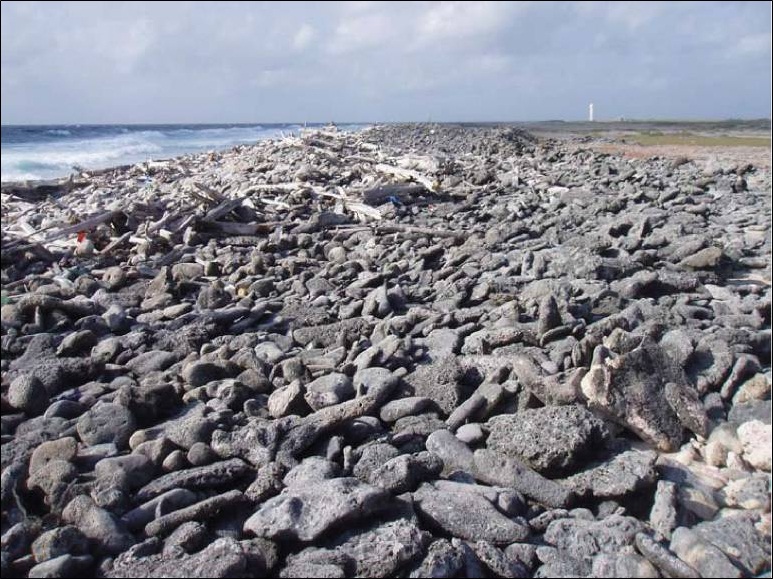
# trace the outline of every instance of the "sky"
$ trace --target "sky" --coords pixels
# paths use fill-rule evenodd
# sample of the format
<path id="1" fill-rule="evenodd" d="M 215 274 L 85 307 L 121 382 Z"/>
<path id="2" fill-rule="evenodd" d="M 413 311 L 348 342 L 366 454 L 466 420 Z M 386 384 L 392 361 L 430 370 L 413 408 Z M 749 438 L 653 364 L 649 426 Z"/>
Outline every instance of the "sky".
<path id="1" fill-rule="evenodd" d="M 638 118 L 705 119 L 771 117 L 771 2 L 759 2 L 189 2 L 1 2 L 2 87 L 1 124 L 307 122 L 580 120 L 587 117 L 588 103 L 594 102 L 596 119 Z"/>

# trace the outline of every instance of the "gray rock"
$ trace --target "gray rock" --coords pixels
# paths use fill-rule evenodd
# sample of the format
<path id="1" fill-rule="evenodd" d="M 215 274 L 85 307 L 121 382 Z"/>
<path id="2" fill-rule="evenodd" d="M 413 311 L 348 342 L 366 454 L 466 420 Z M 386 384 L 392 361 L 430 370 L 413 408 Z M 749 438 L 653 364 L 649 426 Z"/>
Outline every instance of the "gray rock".
<path id="1" fill-rule="evenodd" d="M 128 529 L 135 532 L 141 529 L 148 523 L 158 516 L 162 516 L 170 511 L 180 509 L 192 504 L 197 501 L 197 495 L 191 491 L 184 489 L 172 489 L 142 504 L 128 512 L 121 519 Z"/>
<path id="2" fill-rule="evenodd" d="M 295 380 L 288 385 L 280 388 L 276 390 L 269 396 L 267 405 L 270 415 L 275 418 L 279 418 L 291 414 L 304 414 L 309 411 L 304 412 L 305 405 L 304 400 L 304 390 L 303 386 L 299 380 Z"/>
<path id="3" fill-rule="evenodd" d="M 12 439 L 3 443 L 3 451 L 0 455 L 0 463 L 3 470 L 15 462 L 23 463 L 27 461 L 35 449 L 44 442 L 74 434 L 74 429 L 71 422 L 59 417 L 50 418 L 36 417 L 21 423 L 17 428 Z"/>
<path id="4" fill-rule="evenodd" d="M 105 443 L 113 443 L 119 448 L 125 448 L 128 444 L 129 438 L 135 430 L 135 421 L 130 411 L 119 404 L 99 402 L 83 415 L 77 422 L 77 428 L 78 434 L 83 442 L 88 445 L 95 445 Z"/>
<path id="5" fill-rule="evenodd" d="M 66 526 L 54 528 L 41 534 L 32 544 L 31 550 L 36 562 L 39 563 L 65 555 L 83 555 L 88 553 L 88 545 L 86 537 L 74 526 L 66 525 Z"/>
<path id="6" fill-rule="evenodd" d="M 155 467 L 160 467 L 167 456 L 177 448 L 168 438 L 162 436 L 159 438 L 143 442 L 135 446 L 133 450 L 133 454 L 140 454 L 148 458 Z"/>
<path id="7" fill-rule="evenodd" d="M 763 374 L 756 374 L 744 382 L 738 389 L 734 395 L 732 400 L 733 404 L 737 404 L 747 402 L 753 400 L 763 400 L 769 398 L 771 394 L 771 384 L 768 378 Z"/>
<path id="8" fill-rule="evenodd" d="M 571 489 L 579 496 L 591 496 L 597 499 L 623 497 L 653 484 L 656 479 L 655 464 L 658 455 L 653 451 L 643 451 L 631 450 L 620 453 L 608 461 L 592 464 L 589 468 L 563 480 L 562 484 L 567 488 Z"/>
<path id="9" fill-rule="evenodd" d="M 258 467 L 265 465 L 272 461 L 274 457 L 274 450 L 279 443 L 280 433 L 277 421 L 254 419 L 244 426 L 229 432 L 217 430 L 212 434 L 211 447 L 220 457 L 239 457 Z"/>
<path id="10" fill-rule="evenodd" d="M 126 367 L 138 376 L 144 376 L 154 371 L 160 371 L 165 370 L 177 361 L 177 356 L 170 352 L 158 350 L 153 350 L 138 355 L 127 362 Z"/>
<path id="11" fill-rule="evenodd" d="M 646 441 L 667 452 L 672 451 L 680 446 L 683 438 L 683 426 L 667 401 L 665 394 L 665 385 L 669 382 L 684 384 L 685 380 L 680 368 L 671 361 L 657 345 L 647 343 L 615 358 L 603 345 L 594 350 L 594 360 L 590 370 L 582 380 L 581 387 L 590 409 L 607 415 L 624 425 Z"/>
<path id="12" fill-rule="evenodd" d="M 274 365 L 280 362 L 286 355 L 286 351 L 278 344 L 272 341 L 265 341 L 255 346 L 254 351 L 256 358 L 266 365 Z"/>
<path id="13" fill-rule="evenodd" d="M 91 330 L 83 330 L 69 334 L 60 344 L 56 352 L 58 356 L 75 356 L 79 355 L 95 346 L 97 342 L 97 337 Z"/>
<path id="14" fill-rule="evenodd" d="M 92 358 L 103 363 L 109 363 L 114 361 L 124 350 L 124 347 L 119 338 L 109 337 L 98 342 L 92 349 L 90 354 Z"/>
<path id="15" fill-rule="evenodd" d="M 197 300 L 197 305 L 200 309 L 209 310 L 214 310 L 222 308 L 229 304 L 232 299 L 230 294 L 225 290 L 221 281 L 217 280 L 209 285 L 203 286 L 200 291 Z"/>
<path id="16" fill-rule="evenodd" d="M 680 386 L 673 383 L 667 383 L 665 389 L 665 393 L 666 399 L 669 405 L 674 411 L 682 424 L 694 433 L 705 438 L 708 436 L 709 426 L 709 421 L 704 407 L 697 393 L 692 387 L 685 385 Z"/>
<path id="17" fill-rule="evenodd" d="M 503 551 L 486 541 L 476 541 L 470 543 L 473 551 L 480 561 L 493 573 L 495 577 L 512 578 L 524 578 L 529 576 L 528 571 L 519 561 L 510 559 Z"/>
<path id="18" fill-rule="evenodd" d="M 173 531 L 165 541 L 163 554 L 173 556 L 177 553 L 179 549 L 186 553 L 190 554 L 200 549 L 205 543 L 207 536 L 207 529 L 204 524 L 194 521 L 190 521 L 182 524 Z"/>
<path id="19" fill-rule="evenodd" d="M 129 328 L 131 321 L 125 308 L 121 305 L 113 302 L 101 316 L 110 331 L 114 333 L 123 333 Z M 100 344 L 96 344 L 92 350 L 92 357 L 94 354 L 94 349 L 98 348 Z M 120 346 L 116 349 L 120 352 L 123 348 Z M 109 337 L 108 340 L 112 341 Z"/>
<path id="20" fill-rule="evenodd" d="M 229 460 L 217 462 L 206 466 L 196 467 L 167 474 L 157 478 L 140 489 L 136 495 L 137 500 L 146 501 L 172 489 L 181 488 L 213 488 L 230 483 L 247 475 L 253 470 L 241 459 L 235 458 Z"/>
<path id="21" fill-rule="evenodd" d="M 49 397 L 45 387 L 41 381 L 33 375 L 22 374 L 13 380 L 8 389 L 8 401 L 10 405 L 30 416 L 38 415 L 44 412 L 48 406 L 49 402 Z"/>
<path id="22" fill-rule="evenodd" d="M 686 372 L 700 394 L 704 394 L 710 391 L 717 391 L 734 364 L 734 355 L 729 345 L 724 341 L 713 338 L 704 338 L 698 344 L 689 360 Z"/>
<path id="23" fill-rule="evenodd" d="M 455 354 L 458 354 L 461 346 L 461 337 L 457 331 L 449 328 L 439 328 L 432 331 L 420 342 L 422 346 L 426 348 L 428 356 L 431 360 L 437 360 L 444 359 Z"/>
<path id="24" fill-rule="evenodd" d="M 454 546 L 451 542 L 446 539 L 435 539 L 429 546 L 426 554 L 420 564 L 410 572 L 409 577 L 417 579 L 419 578 L 442 577 L 453 577 L 460 573 L 464 567 L 464 556 L 462 550 Z"/>
<path id="25" fill-rule="evenodd" d="M 754 527 L 758 517 L 750 513 L 723 517 L 714 520 L 701 523 L 690 529 L 700 537 L 718 548 L 737 566 L 747 575 L 756 575 L 770 569 L 770 543 L 763 534 Z"/>
<path id="26" fill-rule="evenodd" d="M 387 369 L 380 367 L 371 367 L 359 370 L 353 376 L 353 385 L 358 396 L 364 394 L 373 398 L 378 406 L 383 405 L 391 394 L 399 381 L 399 377 Z"/>
<path id="27" fill-rule="evenodd" d="M 283 568 L 279 576 L 284 579 L 297 579 L 312 577 L 324 579 L 342 579 L 346 577 L 343 567 L 343 563 L 338 565 L 327 563 L 314 563 L 294 560 Z"/>
<path id="28" fill-rule="evenodd" d="M 567 487 L 543 477 L 518 460 L 493 451 L 481 449 L 474 452 L 473 474 L 477 480 L 489 484 L 511 488 L 531 499 L 550 507 L 567 507 L 574 499 L 574 493 Z"/>
<path id="29" fill-rule="evenodd" d="M 218 460 L 218 456 L 208 444 L 201 442 L 197 442 L 192 445 L 187 454 L 186 457 L 189 463 L 193 466 L 204 466 Z"/>
<path id="30" fill-rule="evenodd" d="M 52 506 L 58 505 L 58 500 L 66 490 L 68 485 L 78 476 L 78 471 L 76 467 L 69 462 L 62 460 L 52 460 L 39 468 L 27 479 L 27 485 L 30 490 L 38 488 L 46 495 L 46 503 Z"/>
<path id="31" fill-rule="evenodd" d="M 77 527 L 87 538 L 92 540 L 97 546 L 97 551 L 110 555 L 116 555 L 128 549 L 135 541 L 131 534 L 127 531 L 123 524 L 108 511 L 97 506 L 91 498 L 80 494 L 66 506 L 62 514 L 63 520 Z"/>
<path id="32" fill-rule="evenodd" d="M 415 395 L 428 398 L 434 401 L 444 414 L 449 415 L 461 403 L 463 395 L 461 387 L 462 371 L 454 356 L 443 359 L 440 359 L 429 364 L 423 364 L 418 366 L 415 371 L 408 375 L 405 379 Z"/>
<path id="33" fill-rule="evenodd" d="M 186 522 L 206 520 L 228 511 L 236 509 L 245 502 L 243 493 L 238 490 L 232 490 L 225 493 L 211 497 L 157 518 L 145 525 L 145 535 L 154 536 L 167 534 Z"/>
<path id="34" fill-rule="evenodd" d="M 342 340 L 346 343 L 350 343 L 354 340 L 358 339 L 363 336 L 369 336 L 371 332 L 373 323 L 369 318 L 363 317 L 356 317 L 329 324 L 313 325 L 298 328 L 293 331 L 292 335 L 294 340 L 303 346 L 313 343 L 317 343 L 323 347 L 331 346 Z"/>
<path id="35" fill-rule="evenodd" d="M 332 479 L 340 476 L 340 467 L 335 463 L 321 457 L 312 456 L 305 459 L 286 474 L 283 480 L 284 485 L 288 487 L 297 486 L 312 485 L 323 480 Z"/>
<path id="36" fill-rule="evenodd" d="M 244 529 L 259 537 L 314 541 L 333 526 L 352 522 L 370 515 L 386 506 L 387 492 L 361 482 L 354 478 L 338 478 L 317 483 L 312 486 L 286 489 L 281 495 L 268 500 L 245 522 Z"/>
<path id="37" fill-rule="evenodd" d="M 724 255 L 721 249 L 717 247 L 708 247 L 697 252 L 692 255 L 685 258 L 679 262 L 679 265 L 691 269 L 714 269 L 720 262 Z"/>
<path id="38" fill-rule="evenodd" d="M 446 421 L 446 426 L 450 431 L 455 431 L 469 419 L 476 415 L 486 404 L 486 398 L 476 392 L 463 402 L 455 409 L 451 413 Z"/>
<path id="39" fill-rule="evenodd" d="M 291 456 L 295 456 L 316 442 L 319 436 L 354 419 L 371 413 L 381 406 L 397 384 L 399 378 L 384 368 L 368 368 L 356 373 L 354 379 L 355 389 L 359 392 L 366 390 L 367 394 L 337 405 L 324 408 L 305 417 L 287 433 L 280 444 L 278 451 Z"/>
<path id="40" fill-rule="evenodd" d="M 456 537 L 468 540 L 483 540 L 499 545 L 522 541 L 529 535 L 528 528 L 509 519 L 497 511 L 491 503 L 484 498 L 474 493 L 455 493 L 439 490 L 425 483 L 413 496 L 418 512 L 425 517 L 431 524 Z"/>
<path id="41" fill-rule="evenodd" d="M 338 404 L 354 396 L 354 388 L 351 380 L 348 376 L 338 373 L 331 373 L 316 379 L 306 385 L 306 390 L 305 399 L 308 405 L 315 411 L 328 406 Z"/>
<path id="42" fill-rule="evenodd" d="M 732 564 L 722 551 L 693 531 L 685 527 L 678 527 L 673 533 L 670 548 L 680 559 L 698 571 L 702 577 L 720 577 L 735 578 L 744 576 L 740 570 Z"/>
<path id="43" fill-rule="evenodd" d="M 437 417 L 436 413 L 432 412 L 430 413 L 425 413 L 414 416 L 407 416 L 400 419 L 394 424 L 392 429 L 393 435 L 392 440 L 395 444 L 402 445 L 412 440 L 424 439 L 430 435 L 434 431 L 446 428 L 446 423 Z"/>
<path id="44" fill-rule="evenodd" d="M 186 406 L 175 416 L 149 432 L 150 436 L 143 437 L 146 440 L 161 437 L 165 437 L 178 446 L 184 449 L 190 449 L 196 442 L 208 442 L 215 426 L 209 419 L 207 406 L 200 403 L 194 403 Z"/>
<path id="45" fill-rule="evenodd" d="M 422 452 L 412 455 L 402 455 L 388 461 L 371 473 L 368 479 L 371 484 L 385 489 L 395 494 L 399 494 L 414 490 L 422 482 L 433 478 L 442 471 L 443 463 L 438 456 L 430 452 Z"/>
<path id="46" fill-rule="evenodd" d="M 522 563 L 526 569 L 531 570 L 535 564 L 536 558 L 536 552 L 537 546 L 529 543 L 513 543 L 505 548 L 504 551 L 505 555 L 510 559 Z"/>
<path id="47" fill-rule="evenodd" d="M 161 466 L 163 471 L 170 473 L 184 469 L 189 466 L 186 458 L 186 454 L 181 450 L 177 449 L 169 453 L 163 461 Z"/>
<path id="48" fill-rule="evenodd" d="M 381 408 L 380 417 L 382 421 L 390 423 L 395 422 L 401 418 L 419 414 L 423 411 L 431 407 L 432 401 L 427 397 L 416 396 L 397 399 L 387 403 Z"/>
<path id="49" fill-rule="evenodd" d="M 616 554 L 604 553 L 600 553 L 593 558 L 592 571 L 594 577 L 607 578 L 627 577 L 632 578 L 659 578 L 660 574 L 656 568 L 645 558 L 633 553 L 620 553 Z"/>
<path id="50" fill-rule="evenodd" d="M 771 425 L 771 400 L 756 400 L 738 404 L 734 404 L 731 408 L 728 414 L 728 422 L 738 425 L 754 420 L 757 420 L 765 424 Z"/>
<path id="51" fill-rule="evenodd" d="M 476 423 L 469 423 L 461 426 L 456 430 L 455 436 L 465 444 L 475 444 L 483 440 L 485 436 L 480 424 Z"/>
<path id="52" fill-rule="evenodd" d="M 694 350 L 694 345 L 689 333 L 682 329 L 675 329 L 669 331 L 664 334 L 659 343 L 668 356 L 681 366 L 685 367 Z"/>
<path id="53" fill-rule="evenodd" d="M 337 551 L 353 562 L 352 576 L 368 578 L 394 577 L 400 570 L 420 557 L 429 538 L 428 534 L 420 529 L 415 522 L 401 518 L 394 521 L 374 524 L 364 531 L 347 532 L 335 541 Z"/>
<path id="54" fill-rule="evenodd" d="M 671 539 L 671 534 L 673 530 L 677 525 L 677 512 L 676 508 L 677 490 L 677 486 L 672 482 L 664 480 L 658 481 L 653 504 L 650 514 L 649 522 L 653 529 L 661 536 L 667 539 Z"/>
<path id="55" fill-rule="evenodd" d="M 538 578 L 569 577 L 588 577 L 591 573 L 591 563 L 587 560 L 578 558 L 571 555 L 566 551 L 561 550 L 548 546 L 539 546 L 536 550 L 537 557 L 543 564 L 534 572 L 534 577 Z"/>
<path id="56" fill-rule="evenodd" d="M 171 276 L 173 280 L 177 282 L 192 281 L 204 275 L 204 267 L 198 263 L 176 263 L 171 268 Z"/>
<path id="57" fill-rule="evenodd" d="M 769 476 L 762 473 L 731 481 L 719 491 L 718 496 L 720 503 L 724 506 L 732 508 L 750 509 L 758 509 L 766 512 L 770 509 L 771 501 L 769 486 Z"/>
<path id="58" fill-rule="evenodd" d="M 392 306 L 390 303 L 388 294 L 385 286 L 380 286 L 369 293 L 364 302 L 362 311 L 363 315 L 372 315 L 379 318 L 383 318 L 392 311 Z"/>
<path id="59" fill-rule="evenodd" d="M 698 572 L 689 565 L 677 557 L 664 547 L 644 533 L 638 533 L 635 538 L 635 543 L 638 551 L 667 577 L 683 578 L 685 579 L 699 577 Z"/>
<path id="60" fill-rule="evenodd" d="M 579 559 L 588 559 L 599 553 L 616 553 L 625 547 L 633 544 L 636 534 L 644 530 L 644 524 L 634 518 L 618 515 L 612 515 L 600 521 L 590 521 L 581 519 L 565 518 L 554 521 L 548 525 L 544 535 L 545 542 L 570 555 Z"/>
<path id="61" fill-rule="evenodd" d="M 37 447 L 32 453 L 29 465 L 29 473 L 32 475 L 48 463 L 54 460 L 72 461 L 77 456 L 78 445 L 76 440 L 71 437 L 66 437 L 55 440 L 44 442 Z"/>
<path id="62" fill-rule="evenodd" d="M 327 257 L 329 261 L 339 263 L 344 263 L 347 258 L 347 253 L 345 248 L 341 246 L 335 246 L 330 249 L 327 253 Z"/>
<path id="63" fill-rule="evenodd" d="M 57 417 L 67 419 L 76 418 L 86 411 L 86 407 L 78 402 L 69 400 L 60 400 L 49 405 L 44 414 L 44 418 L 53 418 Z"/>
<path id="64" fill-rule="evenodd" d="M 443 462 L 443 472 L 447 474 L 456 470 L 472 473 L 474 463 L 473 452 L 460 440 L 455 436 L 446 430 L 437 430 L 428 436 L 425 443 L 428 451 L 432 452 L 439 457 Z"/>
<path id="65" fill-rule="evenodd" d="M 183 578 L 187 577 L 204 578 L 219 578 L 243 576 L 246 572 L 250 560 L 242 543 L 231 538 L 219 538 L 198 553 L 170 559 L 162 555 L 155 554 L 142 556 L 130 550 L 117 557 L 106 577 L 154 577 Z"/>
<path id="66" fill-rule="evenodd" d="M 104 487 L 114 486 L 124 490 L 131 490 L 139 488 L 151 480 L 155 470 L 153 465 L 147 457 L 139 454 L 128 455 L 108 458 L 103 459 L 96 463 L 94 470 L 98 483 Z"/>
<path id="67" fill-rule="evenodd" d="M 3 555 L 11 560 L 19 559 L 29 552 L 30 546 L 33 541 L 40 534 L 40 523 L 27 518 L 13 525 L 3 533 L 0 539 L 0 545 Z"/>
<path id="68" fill-rule="evenodd" d="M 227 378 L 233 377 L 238 369 L 235 367 L 230 369 L 226 363 L 220 363 L 205 361 L 197 361 L 184 366 L 181 376 L 187 385 L 186 389 L 190 389 L 205 385 L 211 382 Z"/>
<path id="69" fill-rule="evenodd" d="M 678 488 L 677 498 L 682 512 L 688 512 L 702 520 L 713 519 L 719 510 L 719 507 L 714 499 L 712 491 L 704 492 L 703 490 L 689 486 L 683 486 Z"/>
<path id="70" fill-rule="evenodd" d="M 537 332 L 539 336 L 542 336 L 552 329 L 561 325 L 562 321 L 554 295 L 547 294 L 541 301 L 539 307 L 539 314 L 537 324 Z"/>
<path id="71" fill-rule="evenodd" d="M 525 461 L 538 472 L 562 470 L 573 467 L 603 445 L 609 435 L 604 423 L 583 407 L 578 405 L 569 406 L 552 406 L 525 410 L 515 414 L 494 416 L 488 423 L 490 433 L 486 443 L 488 448 Z"/>
<path id="72" fill-rule="evenodd" d="M 272 462 L 258 468 L 255 479 L 245 491 L 245 495 L 256 504 L 258 504 L 278 494 L 284 486 L 282 477 L 285 473 L 285 468 L 276 462 Z"/>
<path id="73" fill-rule="evenodd" d="M 353 468 L 353 475 L 365 482 L 371 483 L 374 479 L 374 474 L 379 467 L 398 456 L 399 452 L 393 445 L 386 443 L 375 443 L 363 447 L 359 458 Z"/>
<path id="74" fill-rule="evenodd" d="M 31 578 L 41 578 L 80 577 L 84 576 L 93 564 L 93 558 L 89 555 L 73 556 L 68 554 L 64 554 L 37 564 L 29 570 L 27 576 Z"/>

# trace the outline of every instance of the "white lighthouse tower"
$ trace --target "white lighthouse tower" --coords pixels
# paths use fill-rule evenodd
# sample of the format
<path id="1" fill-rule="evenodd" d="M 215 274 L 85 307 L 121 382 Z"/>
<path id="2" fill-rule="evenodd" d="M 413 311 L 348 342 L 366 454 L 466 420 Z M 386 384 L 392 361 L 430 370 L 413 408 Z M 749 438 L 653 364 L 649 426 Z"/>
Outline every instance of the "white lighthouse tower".
<path id="1" fill-rule="evenodd" d="M 592 122 L 594 121 L 594 106 L 592 102 L 589 105 L 589 121 Z"/>

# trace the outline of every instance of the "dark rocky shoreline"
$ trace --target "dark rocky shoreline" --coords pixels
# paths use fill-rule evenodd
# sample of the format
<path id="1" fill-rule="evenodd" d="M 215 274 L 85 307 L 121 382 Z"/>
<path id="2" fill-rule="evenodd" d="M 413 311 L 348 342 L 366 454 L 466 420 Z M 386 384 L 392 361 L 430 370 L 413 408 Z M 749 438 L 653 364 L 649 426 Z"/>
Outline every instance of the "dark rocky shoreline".
<path id="1" fill-rule="evenodd" d="M 31 187 L 3 188 L 2 285 L 2 577 L 275 577 L 741 577 L 770 576 L 771 496 L 771 170 L 750 165 L 707 166 L 685 159 L 625 159 L 535 137 L 517 128 L 395 124 L 351 135 L 325 129 L 255 146 L 81 175 L 44 191 Z M 86 229 L 95 247 L 75 246 L 74 235 Z"/>

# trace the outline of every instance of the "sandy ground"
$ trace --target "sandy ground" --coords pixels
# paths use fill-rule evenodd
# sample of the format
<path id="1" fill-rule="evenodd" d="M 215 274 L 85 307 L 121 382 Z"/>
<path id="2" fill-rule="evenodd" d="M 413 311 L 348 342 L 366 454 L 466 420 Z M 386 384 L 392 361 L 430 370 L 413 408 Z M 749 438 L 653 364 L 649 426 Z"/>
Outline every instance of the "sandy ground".
<path id="1" fill-rule="evenodd" d="M 759 167 L 771 168 L 771 150 L 763 147 L 731 146 L 727 147 L 723 146 L 665 145 L 643 145 L 631 143 L 591 143 L 583 145 L 599 151 L 621 155 L 631 158 L 642 158 L 658 156 L 674 158 L 683 157 L 709 165 L 718 163 L 722 167 L 737 164 L 750 163 Z"/>

